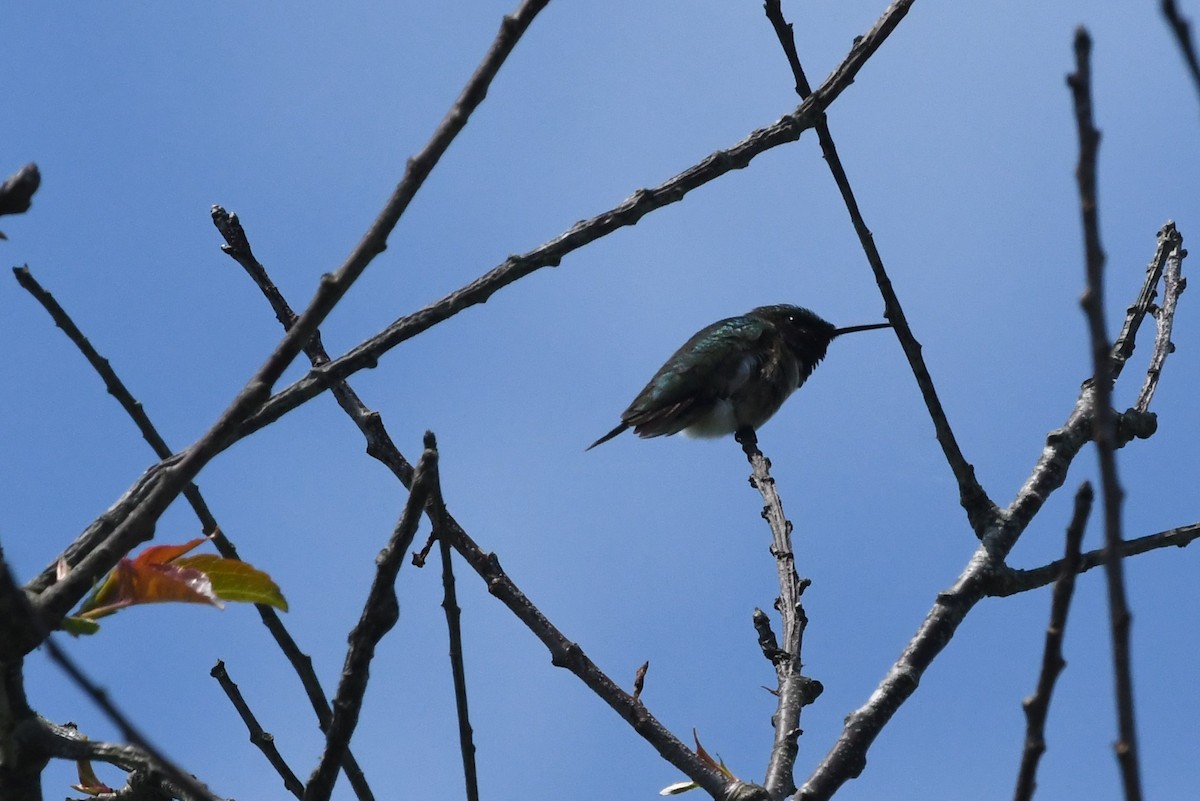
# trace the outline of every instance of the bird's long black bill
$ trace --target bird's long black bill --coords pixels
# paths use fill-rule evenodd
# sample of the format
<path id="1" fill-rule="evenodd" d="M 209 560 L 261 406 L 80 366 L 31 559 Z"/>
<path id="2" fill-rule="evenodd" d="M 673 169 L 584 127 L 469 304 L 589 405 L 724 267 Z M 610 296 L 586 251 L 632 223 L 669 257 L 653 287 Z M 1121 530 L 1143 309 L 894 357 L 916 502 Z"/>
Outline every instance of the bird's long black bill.
<path id="1" fill-rule="evenodd" d="M 892 323 L 879 323 L 875 324 L 868 324 L 839 328 L 834 331 L 833 337 L 837 337 L 846 334 L 858 332 L 892 327 Z"/>

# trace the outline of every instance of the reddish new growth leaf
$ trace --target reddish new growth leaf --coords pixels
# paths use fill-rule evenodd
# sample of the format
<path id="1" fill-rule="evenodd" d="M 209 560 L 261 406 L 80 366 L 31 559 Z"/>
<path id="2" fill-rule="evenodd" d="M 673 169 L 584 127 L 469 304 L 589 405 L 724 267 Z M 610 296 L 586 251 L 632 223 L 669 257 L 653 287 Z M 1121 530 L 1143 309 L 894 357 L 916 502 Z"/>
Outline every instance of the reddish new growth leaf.
<path id="1" fill-rule="evenodd" d="M 90 620 L 98 619 L 135 604 L 173 601 L 221 605 L 206 574 L 194 568 L 180 566 L 172 561 L 206 541 L 203 537 L 181 545 L 151 546 L 133 559 L 122 559 L 80 609 L 78 616 Z"/>
<path id="2" fill-rule="evenodd" d="M 222 608 L 222 601 L 265 603 L 287 611 L 287 604 L 278 587 L 267 574 L 244 562 L 209 554 L 184 556 L 207 539 L 197 538 L 181 545 L 152 546 L 132 559 L 122 559 L 84 603 L 74 617 L 65 621 L 65 628 L 73 633 L 93 633 L 97 628 L 95 620 L 136 604 L 171 602 L 202 603 Z"/>

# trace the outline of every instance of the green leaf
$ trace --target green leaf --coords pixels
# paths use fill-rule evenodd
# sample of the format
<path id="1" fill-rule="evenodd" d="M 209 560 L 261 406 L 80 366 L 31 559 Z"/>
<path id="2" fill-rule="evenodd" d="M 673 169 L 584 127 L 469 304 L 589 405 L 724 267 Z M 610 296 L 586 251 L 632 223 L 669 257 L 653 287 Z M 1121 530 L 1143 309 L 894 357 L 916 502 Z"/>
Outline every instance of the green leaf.
<path id="1" fill-rule="evenodd" d="M 214 554 L 201 554 L 174 559 L 172 564 L 180 567 L 193 569 L 206 574 L 216 597 L 224 601 L 268 604 L 283 611 L 288 611 L 288 605 L 279 588 L 268 574 L 245 562 L 224 558 Z"/>

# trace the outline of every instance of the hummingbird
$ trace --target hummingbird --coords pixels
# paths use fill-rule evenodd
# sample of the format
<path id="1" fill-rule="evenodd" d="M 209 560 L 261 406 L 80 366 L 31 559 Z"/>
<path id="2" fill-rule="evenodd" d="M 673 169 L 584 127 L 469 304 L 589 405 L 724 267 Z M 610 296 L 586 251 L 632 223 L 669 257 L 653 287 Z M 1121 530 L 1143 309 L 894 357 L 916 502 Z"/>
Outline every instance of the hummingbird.
<path id="1" fill-rule="evenodd" d="M 757 307 L 746 314 L 720 320 L 698 331 L 665 362 L 622 414 L 620 424 L 590 445 L 588 451 L 630 428 L 642 438 L 684 433 L 694 437 L 716 437 L 756 430 L 780 409 L 785 400 L 806 381 L 823 357 L 833 339 L 845 334 L 890 327 L 892 323 L 877 323 L 838 328 L 805 308 L 785 304 Z"/>

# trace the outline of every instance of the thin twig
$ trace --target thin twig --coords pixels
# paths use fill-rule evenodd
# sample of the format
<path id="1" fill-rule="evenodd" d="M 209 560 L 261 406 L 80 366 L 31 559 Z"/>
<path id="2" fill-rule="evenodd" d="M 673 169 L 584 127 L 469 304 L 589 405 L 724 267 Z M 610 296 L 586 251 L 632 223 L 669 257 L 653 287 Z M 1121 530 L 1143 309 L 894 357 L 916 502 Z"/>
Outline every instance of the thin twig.
<path id="1" fill-rule="evenodd" d="M 839 156 L 823 111 L 813 122 L 824 157 L 842 197 L 885 304 L 885 316 L 892 324 L 918 385 L 934 426 L 936 437 L 958 485 L 960 501 L 976 534 L 981 537 L 985 528 L 996 517 L 997 509 L 975 476 L 974 469 L 962 453 L 935 388 L 919 343 L 908 325 L 903 309 L 890 281 L 871 233 L 866 224 Z M 797 94 L 804 100 L 810 96 L 811 90 L 801 65 L 795 44 L 792 25 L 785 20 L 779 0 L 766 0 L 764 8 L 792 70 Z"/>
<path id="2" fill-rule="evenodd" d="M 457 603 L 452 562 L 452 551 L 448 543 L 439 539 L 439 548 L 443 567 L 444 607 L 449 634 L 449 651 L 454 688 L 459 732 L 460 750 L 463 766 L 466 797 L 469 801 L 479 801 L 478 781 L 475 757 L 476 750 L 470 721 L 461 629 L 459 621 L 461 614 Z"/>
<path id="3" fill-rule="evenodd" d="M 467 801 L 479 801 L 478 781 L 475 757 L 476 750 L 470 721 L 461 626 L 461 612 L 457 599 L 451 547 L 444 539 L 438 536 L 438 542 L 442 565 L 442 578 L 444 595 L 442 604 L 447 624 L 451 670 L 453 681 L 466 795 Z M 434 536 L 439 534 L 446 525 L 448 515 L 443 498 L 438 474 L 434 472 L 431 477 L 430 502 Z"/>
<path id="4" fill-rule="evenodd" d="M 1200 64 L 1191 34 L 1189 21 L 1178 11 L 1175 0 L 1162 0 L 1161 5 L 1162 11 L 1175 36 L 1190 72 L 1198 93 L 1200 93 Z"/>
<path id="5" fill-rule="evenodd" d="M 216 679 L 245 724 L 250 736 L 250 742 L 261 751 L 271 765 L 282 779 L 286 789 L 298 799 L 303 799 L 304 785 L 288 765 L 276 746 L 273 735 L 264 730 L 242 695 L 237 685 L 230 677 L 222 660 L 218 660 L 210 672 L 211 676 Z"/>
<path id="6" fill-rule="evenodd" d="M 366 689 L 375 648 L 400 617 L 395 585 L 400 568 L 417 529 L 431 487 L 436 482 L 437 462 L 436 440 L 431 432 L 425 432 L 425 451 L 418 463 L 412 487 L 403 511 L 389 541 L 376 559 L 376 574 L 359 620 L 351 632 L 344 666 L 333 704 L 333 717 L 327 731 L 324 751 L 305 788 L 303 801 L 327 801 L 331 794 L 342 756 L 356 727 Z"/>
<path id="7" fill-rule="evenodd" d="M 1073 459 L 1091 439 L 1092 392 L 1085 385 L 1064 425 L 1048 434 L 1044 450 L 1016 497 L 985 533 L 982 542 L 951 587 L 938 595 L 933 607 L 866 703 L 848 715 L 841 735 L 795 796 L 801 801 L 826 801 L 848 780 L 857 777 L 865 769 L 867 753 L 872 743 L 901 705 L 914 693 L 924 672 L 951 639 L 965 617 L 980 599 L 995 592 L 994 576 L 1005 571 L 1004 559 L 1051 494 L 1062 485 Z M 1132 305 L 1125 326 L 1110 354 L 1112 375 L 1117 377 L 1125 363 L 1119 354 L 1131 352 L 1145 312 Z M 1152 297 L 1161 272 L 1148 269 L 1138 302 Z"/>
<path id="8" fill-rule="evenodd" d="M 1106 564 L 1119 739 L 1115 745 L 1126 801 L 1138 801 L 1142 799 L 1133 697 L 1129 635 L 1131 617 L 1127 605 L 1122 562 L 1120 555 L 1122 491 L 1116 469 L 1116 426 L 1112 406 L 1112 376 L 1109 356 L 1111 349 L 1106 332 L 1104 308 L 1103 268 L 1105 259 L 1099 236 L 1096 172 L 1097 152 L 1100 136 L 1093 123 L 1090 74 L 1091 38 L 1081 26 L 1075 36 L 1076 71 L 1067 78 L 1074 101 L 1080 148 L 1077 172 L 1085 243 L 1087 287 L 1082 300 L 1088 323 L 1094 364 L 1092 416 L 1101 480 L 1106 548 L 1108 552 Z"/>
<path id="9" fill-rule="evenodd" d="M 1175 246 L 1166 249 L 1165 267 L 1163 271 L 1163 300 L 1160 308 L 1155 315 L 1157 330 L 1153 352 L 1142 389 L 1133 408 L 1143 413 L 1147 411 L 1161 377 L 1162 367 L 1168 354 L 1174 349 L 1171 339 L 1175 309 L 1180 296 L 1186 287 L 1186 280 L 1181 276 L 1183 254 L 1180 237 L 1173 223 L 1168 223 L 1160 233 L 1164 240 Z"/>
<path id="10" fill-rule="evenodd" d="M 160 459 L 170 459 L 174 454 L 148 416 L 142 403 L 135 398 L 106 359 L 96 349 L 54 297 L 34 278 L 27 267 L 14 268 L 14 274 L 20 286 L 34 297 L 102 379 L 107 391 L 130 417 L 145 440 Z M 331 713 L 326 695 L 314 670 L 311 658 L 301 650 L 275 610 L 267 604 L 254 604 L 262 621 L 299 677 L 323 730 L 328 724 Z M 220 554 L 226 558 L 241 560 L 236 547 L 219 526 L 198 487 L 190 482 L 182 493 L 199 520 L 203 531 L 211 540 Z M 357 797 L 362 801 L 373 801 L 374 796 L 353 754 L 348 751 L 343 766 Z M 67 549 L 68 560 L 74 551 Z"/>
<path id="11" fill-rule="evenodd" d="M 1052 583 L 1061 572 L 1063 560 L 1057 560 L 1036 568 L 998 572 L 987 594 L 996 597 L 1004 597 L 1040 588 Z M 1167 547 L 1181 548 L 1200 538 L 1200 522 L 1121 542 L 1119 553 L 1122 559 Z M 1105 547 L 1083 553 L 1076 571 L 1081 574 L 1106 563 L 1108 551 Z"/>
<path id="12" fill-rule="evenodd" d="M 1014 801 L 1030 801 L 1036 786 L 1036 773 L 1039 761 L 1046 748 L 1044 727 L 1055 683 L 1065 664 L 1062 654 L 1062 644 L 1070 605 L 1081 556 L 1081 543 L 1093 499 L 1093 491 L 1090 483 L 1084 482 L 1077 492 L 1073 514 L 1066 531 L 1064 556 L 1061 571 L 1052 594 L 1051 612 L 1046 634 L 1041 667 L 1035 693 L 1022 702 L 1027 722 L 1022 760 L 1019 768 Z"/>
<path id="13" fill-rule="evenodd" d="M 770 463 L 758 447 L 755 432 L 747 430 L 738 433 L 737 438 L 752 468 L 751 483 L 761 493 L 764 504 L 762 515 L 769 525 L 772 537 L 771 552 L 775 560 L 780 590 L 775 605 L 780 614 L 783 628 L 782 646 L 776 646 L 773 661 L 777 676 L 777 707 L 773 716 L 774 738 L 763 785 L 772 797 L 778 799 L 795 792 L 794 764 L 798 753 L 801 709 L 805 704 L 802 654 L 803 636 L 808 621 L 801 602 L 801 595 L 808 582 L 802 582 L 796 571 L 791 535 L 793 528 L 791 521 L 786 518 L 774 479 L 769 473 Z"/>
<path id="14" fill-rule="evenodd" d="M 513 15 L 505 18 L 491 48 L 422 151 L 409 160 L 405 174 L 369 230 L 336 273 L 324 276 L 307 310 L 285 334 L 275 350 L 211 428 L 176 459 L 165 462 L 142 477 L 110 513 L 117 521 L 110 531 L 59 580 L 40 594 L 36 604 L 51 628 L 91 589 L 92 584 L 135 546 L 152 537 L 155 522 L 175 498 L 210 460 L 241 437 L 238 431 L 249 416 L 259 411 L 276 381 L 376 255 L 385 249 L 388 237 L 419 188 L 484 97 L 488 86 L 513 48 L 547 0 L 525 0 Z"/>

